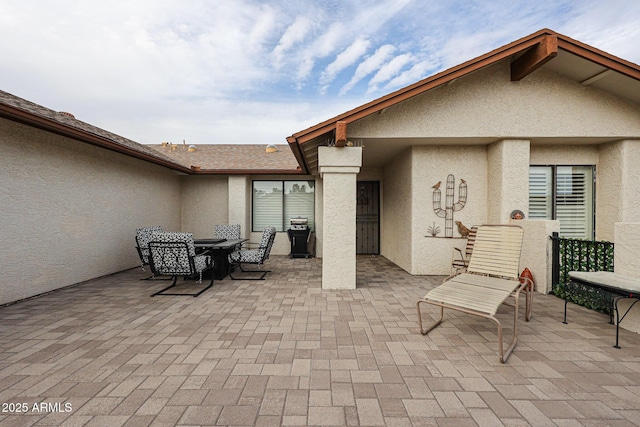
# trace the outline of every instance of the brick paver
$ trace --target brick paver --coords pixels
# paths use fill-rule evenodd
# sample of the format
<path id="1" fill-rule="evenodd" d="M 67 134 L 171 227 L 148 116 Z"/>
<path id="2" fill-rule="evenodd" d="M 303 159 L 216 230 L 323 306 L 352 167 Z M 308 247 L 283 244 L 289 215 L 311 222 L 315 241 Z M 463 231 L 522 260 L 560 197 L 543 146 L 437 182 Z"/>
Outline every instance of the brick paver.
<path id="1" fill-rule="evenodd" d="M 417 332 L 415 302 L 443 278 L 411 276 L 382 257 L 359 256 L 357 290 L 321 290 L 321 260 L 273 256 L 267 263 L 272 271 L 264 282 L 221 280 L 198 298 L 170 296 L 149 297 L 165 283 L 139 280 L 147 275 L 137 268 L 0 308 L 0 426 L 64 425 L 68 426 L 257 425 L 441 426 L 640 425 L 640 335 L 621 329 L 621 349 L 612 348 L 615 330 L 607 316 L 570 304 L 569 325 L 561 324 L 563 302 L 552 296 L 536 295 L 532 322 L 525 323 L 521 314 L 519 343 L 506 365 L 498 363 L 494 323 L 459 313 L 446 312 L 445 323 L 425 337 Z M 508 307 L 499 312 L 509 330 L 511 318 Z"/>

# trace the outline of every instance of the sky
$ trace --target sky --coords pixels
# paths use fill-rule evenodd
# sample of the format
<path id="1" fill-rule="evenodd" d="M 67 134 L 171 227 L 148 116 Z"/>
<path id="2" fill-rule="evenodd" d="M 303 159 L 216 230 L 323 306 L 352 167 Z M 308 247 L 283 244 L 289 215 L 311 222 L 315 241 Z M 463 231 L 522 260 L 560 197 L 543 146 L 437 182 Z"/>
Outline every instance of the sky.
<path id="1" fill-rule="evenodd" d="M 143 144 L 167 142 L 194 144 L 284 144 L 286 137 L 342 113 L 535 32 L 545 27 L 637 64 L 640 60 L 640 1 L 634 0 L 341 0 L 108 0 L 0 0 L 0 89 L 54 110 L 70 112 L 78 119 Z"/>

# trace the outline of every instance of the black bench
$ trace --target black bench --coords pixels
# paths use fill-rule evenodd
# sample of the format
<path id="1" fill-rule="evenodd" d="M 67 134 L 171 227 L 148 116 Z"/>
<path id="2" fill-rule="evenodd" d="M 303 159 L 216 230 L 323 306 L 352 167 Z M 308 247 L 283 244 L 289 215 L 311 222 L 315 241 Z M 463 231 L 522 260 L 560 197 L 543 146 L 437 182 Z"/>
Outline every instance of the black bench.
<path id="1" fill-rule="evenodd" d="M 640 279 L 633 278 L 605 271 L 589 272 L 581 272 L 573 271 L 569 273 L 570 282 L 575 285 L 580 285 L 602 290 L 609 292 L 612 296 L 610 300 L 611 308 L 610 323 L 613 323 L 613 314 L 615 311 L 616 319 L 616 339 L 615 348 L 619 348 L 619 326 L 621 322 L 626 316 L 634 305 L 640 300 Z M 627 309 L 621 317 L 618 307 L 618 302 L 622 299 L 636 299 Z M 567 285 L 565 295 L 564 319 L 563 323 L 567 324 L 567 296 L 576 288 Z"/>

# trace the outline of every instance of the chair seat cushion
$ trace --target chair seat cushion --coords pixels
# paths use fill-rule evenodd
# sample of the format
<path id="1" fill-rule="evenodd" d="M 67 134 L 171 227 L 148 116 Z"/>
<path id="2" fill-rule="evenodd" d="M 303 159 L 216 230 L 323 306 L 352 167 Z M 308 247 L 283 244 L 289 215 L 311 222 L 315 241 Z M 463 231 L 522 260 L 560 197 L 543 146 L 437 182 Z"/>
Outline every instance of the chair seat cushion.
<path id="1" fill-rule="evenodd" d="M 256 264 L 261 263 L 264 251 L 263 249 L 253 249 L 249 250 L 243 250 L 235 251 L 229 254 L 229 258 L 230 262 L 235 263 L 252 263 Z"/>
<path id="2" fill-rule="evenodd" d="M 200 273 L 204 271 L 209 265 L 211 261 L 210 260 L 211 257 L 207 255 L 196 255 L 194 258 L 194 263 L 196 272 Z"/>

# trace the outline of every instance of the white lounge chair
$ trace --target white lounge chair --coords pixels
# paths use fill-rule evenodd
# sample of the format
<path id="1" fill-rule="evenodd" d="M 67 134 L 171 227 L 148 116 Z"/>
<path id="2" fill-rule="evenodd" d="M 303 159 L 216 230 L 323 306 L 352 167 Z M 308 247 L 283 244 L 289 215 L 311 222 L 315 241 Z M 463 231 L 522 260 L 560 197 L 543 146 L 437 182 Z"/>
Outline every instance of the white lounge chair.
<path id="1" fill-rule="evenodd" d="M 498 352 L 501 363 L 505 362 L 517 344 L 517 331 L 518 309 L 520 292 L 524 291 L 526 298 L 525 315 L 527 322 L 531 316 L 533 289 L 529 279 L 519 278 L 519 262 L 524 232 L 521 227 L 508 225 L 484 225 L 479 227 L 471 256 L 466 271 L 446 278 L 441 285 L 428 292 L 416 305 L 420 332 L 426 334 L 442 323 L 445 308 L 479 316 L 493 320 L 498 325 Z M 510 296 L 514 297 L 514 315 L 513 338 L 506 352 L 503 348 L 502 325 L 495 315 L 498 309 Z M 440 319 L 428 327 L 423 328 L 420 306 L 423 303 L 440 306 Z"/>

